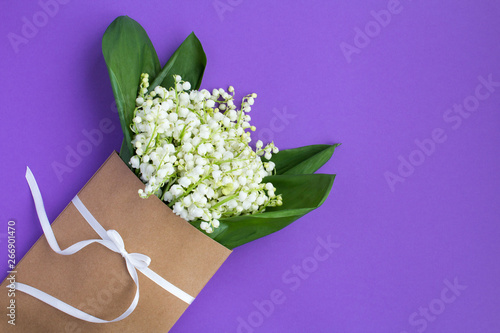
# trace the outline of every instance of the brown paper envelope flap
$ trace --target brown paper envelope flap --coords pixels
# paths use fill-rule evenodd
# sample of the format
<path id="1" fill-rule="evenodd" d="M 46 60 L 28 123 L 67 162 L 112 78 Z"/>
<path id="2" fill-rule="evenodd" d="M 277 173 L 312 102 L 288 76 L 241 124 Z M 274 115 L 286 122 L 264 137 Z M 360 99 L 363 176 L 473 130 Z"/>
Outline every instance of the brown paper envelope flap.
<path id="1" fill-rule="evenodd" d="M 96 219 L 106 230 L 113 229 L 119 232 L 123 239 L 128 253 L 142 253 L 152 258 L 150 268 L 165 279 L 195 298 L 231 252 L 226 248 L 205 235 L 176 215 L 161 200 L 153 196 L 147 199 L 141 199 L 136 191 L 144 186 L 117 154 L 113 153 L 77 195 Z M 70 256 L 59 255 L 52 251 L 43 235 L 16 266 L 16 280 L 39 289 L 90 314 L 106 320 L 114 319 L 127 309 L 135 294 L 135 284 L 126 269 L 125 261 L 120 255 L 98 244 L 93 244 Z M 15 329 L 4 320 L 0 324 L 0 332 L 4 328 L 21 332 L 167 332 L 188 306 L 185 302 L 170 294 L 138 271 L 140 287 L 139 303 L 134 313 L 122 321 L 109 324 L 92 324 L 71 317 L 21 292 L 16 292 L 16 324 Z M 100 239 L 71 202 L 51 225 L 61 250 L 81 240 Z M 0 295 L 1 305 L 8 306 L 9 299 L 4 291 Z M 4 280 L 1 286 L 5 291 L 9 281 Z"/>

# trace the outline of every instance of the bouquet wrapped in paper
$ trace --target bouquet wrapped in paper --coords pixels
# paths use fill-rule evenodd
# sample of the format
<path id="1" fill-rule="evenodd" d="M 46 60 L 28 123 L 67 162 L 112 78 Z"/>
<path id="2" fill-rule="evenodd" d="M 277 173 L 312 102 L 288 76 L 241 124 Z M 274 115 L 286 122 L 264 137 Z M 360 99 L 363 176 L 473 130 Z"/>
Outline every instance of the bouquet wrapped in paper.
<path id="1" fill-rule="evenodd" d="M 112 153 L 102 166 L 51 225 L 45 214 L 41 193 L 30 170 L 26 174 L 44 234 L 16 267 L 16 282 L 6 279 L 1 286 L 16 288 L 18 303 L 24 303 L 14 326 L 2 322 L 2 328 L 25 332 L 164 332 L 170 329 L 235 247 L 277 231 L 321 205 L 328 195 L 335 175 L 314 174 L 332 155 L 336 145 L 316 145 L 280 151 L 274 144 L 257 141 L 252 148 L 251 112 L 257 95 L 252 93 L 244 97 L 240 103 L 235 102 L 233 87 L 208 90 L 200 88 L 207 58 L 195 34 L 190 34 L 162 68 L 146 32 L 138 23 L 127 17 L 119 17 L 106 29 L 102 45 L 124 136 L 120 154 Z"/>

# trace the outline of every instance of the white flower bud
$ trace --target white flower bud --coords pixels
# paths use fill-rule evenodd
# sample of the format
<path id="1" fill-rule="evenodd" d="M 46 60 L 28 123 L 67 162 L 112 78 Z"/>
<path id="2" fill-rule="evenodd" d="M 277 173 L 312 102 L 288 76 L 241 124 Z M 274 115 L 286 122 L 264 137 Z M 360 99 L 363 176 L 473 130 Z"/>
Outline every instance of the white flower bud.
<path id="1" fill-rule="evenodd" d="M 178 179 L 178 184 L 186 188 L 191 184 L 191 180 L 190 182 L 189 178 L 185 177 L 182 177 Z"/>
<path id="2" fill-rule="evenodd" d="M 203 144 L 201 144 L 199 145 L 197 150 L 198 154 L 203 155 L 205 155 L 207 151 L 205 145 Z"/>
<path id="3" fill-rule="evenodd" d="M 205 104 L 206 106 L 210 108 L 214 108 L 215 104 L 216 103 L 212 100 L 207 100 Z"/>
<path id="4" fill-rule="evenodd" d="M 182 150 L 185 152 L 189 152 L 193 149 L 193 145 L 189 142 L 187 142 L 182 145 Z"/>
<path id="5" fill-rule="evenodd" d="M 182 199 L 183 204 L 186 206 L 186 207 L 191 205 L 192 204 L 192 200 L 190 195 L 187 196 Z"/>
<path id="6" fill-rule="evenodd" d="M 160 177 L 162 179 L 164 179 L 167 175 L 167 169 L 163 168 L 159 170 L 158 170 L 157 174 L 159 178 Z"/>
<path id="7" fill-rule="evenodd" d="M 181 186 L 176 184 L 170 188 L 170 192 L 174 197 L 178 197 L 179 196 L 184 192 Z"/>
<path id="8" fill-rule="evenodd" d="M 238 196 L 239 201 L 243 201 L 242 202 L 248 197 L 248 194 L 245 192 L 241 191 Z"/>
<path id="9" fill-rule="evenodd" d="M 173 200 L 173 194 L 172 196 L 171 192 L 168 192 L 168 191 L 164 193 L 163 198 L 164 201 L 169 202 Z"/>
<path id="10" fill-rule="evenodd" d="M 223 176 L 222 183 L 224 185 L 226 185 L 232 183 L 232 181 L 231 177 L 227 176 L 225 176 L 224 178 Z"/>
<path id="11" fill-rule="evenodd" d="M 139 168 L 140 162 L 138 156 L 134 156 L 132 157 L 131 158 L 130 163 L 132 167 L 132 168 L 137 169 Z"/>
<path id="12" fill-rule="evenodd" d="M 189 96 L 188 94 L 183 92 L 179 96 L 179 102 L 181 106 L 185 106 L 189 104 Z"/>
<path id="13" fill-rule="evenodd" d="M 179 116 L 182 118 L 187 118 L 185 117 L 189 114 L 189 110 L 186 108 L 182 107 L 180 108 L 179 109 Z"/>

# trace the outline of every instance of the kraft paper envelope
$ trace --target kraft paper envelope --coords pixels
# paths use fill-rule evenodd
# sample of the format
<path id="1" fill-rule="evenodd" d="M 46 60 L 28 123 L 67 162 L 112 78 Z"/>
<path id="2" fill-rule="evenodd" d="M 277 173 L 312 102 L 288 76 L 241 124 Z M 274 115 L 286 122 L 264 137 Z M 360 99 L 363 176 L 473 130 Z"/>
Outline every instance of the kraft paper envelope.
<path id="1" fill-rule="evenodd" d="M 231 251 L 208 237 L 172 212 L 170 208 L 155 196 L 142 200 L 136 191 L 144 185 L 114 152 L 78 194 L 82 202 L 104 228 L 117 230 L 123 238 L 127 252 L 145 254 L 151 258 L 150 268 L 165 279 L 195 298 L 229 255 Z M 128 308 L 135 294 L 136 287 L 126 268 L 125 260 L 120 255 L 99 244 L 93 244 L 72 255 L 67 256 L 54 253 L 43 235 L 16 266 L 16 280 L 41 290 L 79 309 L 99 318 L 110 320 L 119 316 Z M 189 305 L 162 288 L 138 271 L 140 290 L 140 298 L 136 309 L 130 316 L 118 322 L 101 324 L 90 323 L 72 317 L 20 291 L 15 293 L 16 315 L 15 326 L 8 324 L 7 308 L 10 299 L 7 294 L 9 281 L 4 279 L 0 291 L 0 303 L 4 313 L 0 326 L 1 332 L 142 332 L 167 332 Z M 100 238 L 71 202 L 51 225 L 61 250 L 81 240 Z M 39 221 L 32 221 L 34 228 L 38 228 Z"/>

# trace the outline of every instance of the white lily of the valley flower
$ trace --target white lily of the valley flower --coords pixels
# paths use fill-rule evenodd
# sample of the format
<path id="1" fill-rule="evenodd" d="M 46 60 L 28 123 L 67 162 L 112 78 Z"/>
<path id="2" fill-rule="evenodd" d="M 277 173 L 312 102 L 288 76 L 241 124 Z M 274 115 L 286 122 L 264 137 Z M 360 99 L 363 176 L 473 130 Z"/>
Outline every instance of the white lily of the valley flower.
<path id="1" fill-rule="evenodd" d="M 247 130 L 255 131 L 255 127 L 249 124 L 251 117 L 245 113 L 250 111 L 257 94 L 252 94 L 244 97 L 239 111 L 234 102 L 234 88 L 230 86 L 227 92 L 223 89 L 191 91 L 191 84 L 175 74 L 175 86 L 169 90 L 158 86 L 148 94 L 149 80 L 148 74 L 142 74 L 131 130 L 136 134 L 132 142 L 136 155 L 131 158 L 130 164 L 146 184 L 144 189 L 139 190 L 139 196 L 144 197 L 156 195 L 169 204 L 175 214 L 189 221 L 200 221 L 200 228 L 209 234 L 221 225 L 219 219 L 234 216 L 262 212 L 266 207 L 282 205 L 282 196 L 275 194 L 276 188 L 270 183 L 262 183 L 263 178 L 273 174 L 275 166 L 274 162 L 261 160 L 262 156 L 270 161 L 272 154 L 280 151 L 271 143 L 265 146 L 261 140 L 257 140 L 255 153 L 250 146 L 251 136 Z"/>

